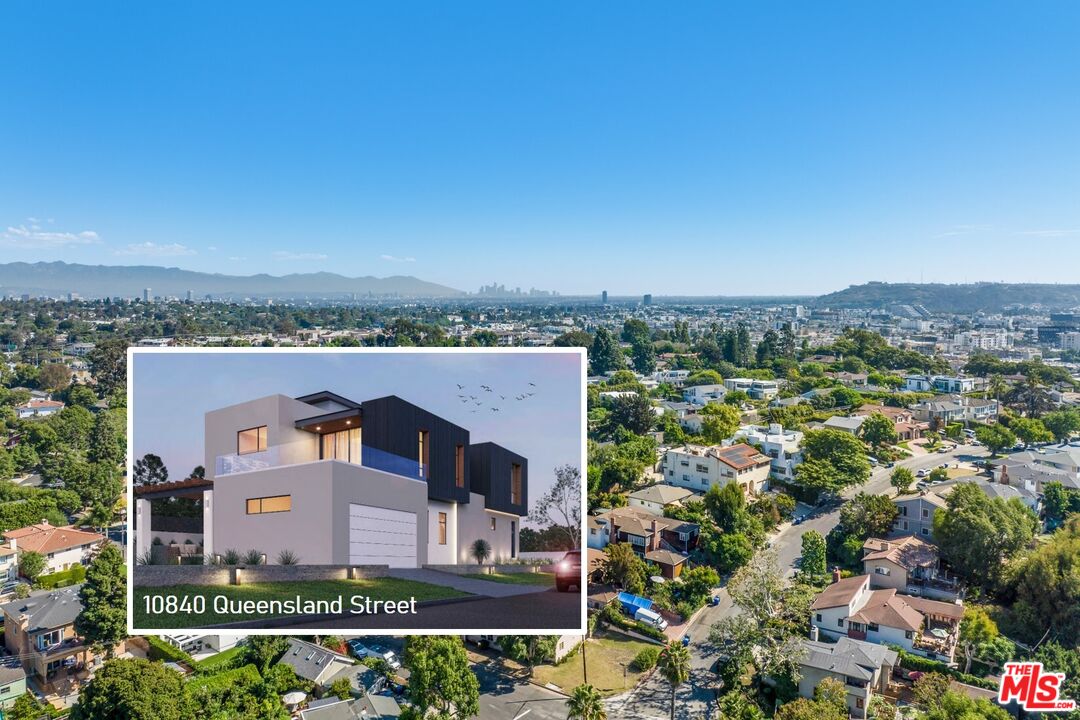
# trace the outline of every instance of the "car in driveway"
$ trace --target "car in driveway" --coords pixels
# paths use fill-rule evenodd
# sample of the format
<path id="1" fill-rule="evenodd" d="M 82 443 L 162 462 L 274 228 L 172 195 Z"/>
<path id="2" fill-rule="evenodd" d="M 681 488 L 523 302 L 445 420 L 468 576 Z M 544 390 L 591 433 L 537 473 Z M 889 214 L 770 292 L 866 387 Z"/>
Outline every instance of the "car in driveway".
<path id="1" fill-rule="evenodd" d="M 347 641 L 347 645 L 354 656 L 361 659 L 366 657 L 382 659 L 394 670 L 401 669 L 401 663 L 396 654 L 391 650 L 383 645 L 360 638 L 354 638 Z"/>
<path id="2" fill-rule="evenodd" d="M 572 587 L 576 587 L 580 593 L 582 582 L 581 550 L 570 550 L 564 556 L 556 565 L 555 569 L 556 589 L 560 592 L 566 592 Z"/>

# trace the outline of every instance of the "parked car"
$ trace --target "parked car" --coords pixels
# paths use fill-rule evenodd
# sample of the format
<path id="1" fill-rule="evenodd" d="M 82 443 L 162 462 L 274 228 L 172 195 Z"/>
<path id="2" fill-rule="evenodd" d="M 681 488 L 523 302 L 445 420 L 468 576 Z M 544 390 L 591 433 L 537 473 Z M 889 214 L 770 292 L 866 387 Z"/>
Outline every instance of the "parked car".
<path id="1" fill-rule="evenodd" d="M 800 515 L 798 515 L 793 518 L 792 524 L 793 522 L 793 525 L 797 525 L 801 524 L 804 520 L 804 516 Z"/>
<path id="2" fill-rule="evenodd" d="M 567 552 L 563 558 L 557 563 L 555 571 L 556 589 L 560 592 L 566 592 L 571 587 L 577 587 L 578 591 L 582 590 L 581 550 L 573 550 Z"/>
<path id="3" fill-rule="evenodd" d="M 927 475 L 927 471 L 924 469 L 919 469 L 916 473 L 916 477 L 921 478 L 925 477 Z"/>
<path id="4" fill-rule="evenodd" d="M 684 647 L 688 647 L 690 643 L 691 639 L 689 635 L 687 634 L 682 637 L 682 644 Z"/>
<path id="5" fill-rule="evenodd" d="M 720 603 L 720 596 L 717 594 L 713 594 L 710 599 L 710 606 L 718 606 Z"/>
<path id="6" fill-rule="evenodd" d="M 384 660 L 393 670 L 401 669 L 401 662 L 393 651 L 380 644 L 372 644 L 367 646 L 367 656 Z"/>

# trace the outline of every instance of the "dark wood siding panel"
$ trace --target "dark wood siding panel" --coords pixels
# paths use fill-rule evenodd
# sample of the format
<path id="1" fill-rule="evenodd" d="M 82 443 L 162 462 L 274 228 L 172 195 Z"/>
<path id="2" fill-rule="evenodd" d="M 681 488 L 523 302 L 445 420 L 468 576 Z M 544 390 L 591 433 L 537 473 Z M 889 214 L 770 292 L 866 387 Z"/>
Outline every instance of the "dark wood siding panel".
<path id="1" fill-rule="evenodd" d="M 523 516 L 528 514 L 528 462 L 526 458 L 494 443 L 479 443 L 470 448 L 470 460 L 472 464 L 472 473 L 470 477 L 470 486 L 473 492 L 485 495 L 485 508 Z M 521 495 L 520 502 L 516 504 L 511 502 L 511 488 L 512 468 L 515 463 L 521 465 Z"/>
<path id="2" fill-rule="evenodd" d="M 467 503 L 469 499 L 469 487 L 457 488 L 455 481 L 455 449 L 457 445 L 469 446 L 469 431 L 395 396 L 362 402 L 363 424 L 363 445 L 419 462 L 419 430 L 428 430 L 429 464 L 426 480 L 429 498 L 443 501 Z M 469 477 L 469 456 L 467 452 L 465 459 L 465 475 Z"/>

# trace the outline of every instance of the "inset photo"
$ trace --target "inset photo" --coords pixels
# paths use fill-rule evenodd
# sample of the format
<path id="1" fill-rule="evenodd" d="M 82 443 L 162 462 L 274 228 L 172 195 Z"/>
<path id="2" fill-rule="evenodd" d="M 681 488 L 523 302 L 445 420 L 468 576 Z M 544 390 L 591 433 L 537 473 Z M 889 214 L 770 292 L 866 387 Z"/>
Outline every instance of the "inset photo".
<path id="1" fill-rule="evenodd" d="M 514 631 L 583 632 L 586 617 L 581 563 L 584 453 L 584 351 L 579 349 L 132 349 L 128 353 L 130 462 L 129 473 L 129 631 L 134 634 L 214 629 L 298 633 L 360 631 L 453 633 Z"/>

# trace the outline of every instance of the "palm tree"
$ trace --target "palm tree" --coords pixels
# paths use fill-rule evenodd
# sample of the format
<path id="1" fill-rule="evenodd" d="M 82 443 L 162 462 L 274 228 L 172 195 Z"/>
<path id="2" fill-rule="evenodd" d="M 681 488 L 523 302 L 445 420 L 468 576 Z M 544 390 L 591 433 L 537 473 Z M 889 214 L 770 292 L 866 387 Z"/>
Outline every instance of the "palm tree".
<path id="1" fill-rule="evenodd" d="M 675 699 L 677 687 L 688 680 L 690 675 L 690 658 L 688 649 L 678 640 L 669 642 L 662 651 L 657 664 L 660 674 L 671 684 L 671 705 L 670 718 L 674 720 L 675 714 Z"/>
<path id="2" fill-rule="evenodd" d="M 567 720 L 607 720 L 607 715 L 599 692 L 590 684 L 584 684 L 575 688 L 566 702 L 568 709 Z"/>

